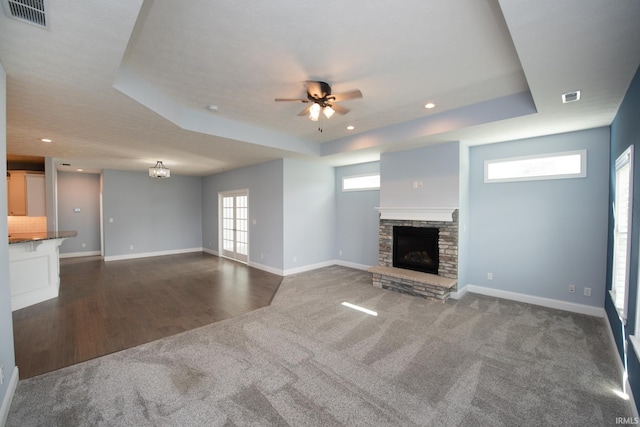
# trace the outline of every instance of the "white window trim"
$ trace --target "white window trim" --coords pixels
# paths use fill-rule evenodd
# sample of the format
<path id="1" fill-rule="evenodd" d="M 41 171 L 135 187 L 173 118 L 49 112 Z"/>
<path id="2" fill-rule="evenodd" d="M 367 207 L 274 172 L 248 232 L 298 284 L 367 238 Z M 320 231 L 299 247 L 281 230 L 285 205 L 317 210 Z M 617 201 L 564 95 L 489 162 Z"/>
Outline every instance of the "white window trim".
<path id="1" fill-rule="evenodd" d="M 516 157 L 487 160 L 484 163 L 484 183 L 497 183 L 512 182 L 527 181 L 550 180 L 560 179 L 583 178 L 587 176 L 587 149 L 582 150 L 568 151 Z M 488 170 L 490 165 L 493 164 L 509 162 L 522 160 L 537 159 L 565 156 L 579 154 L 581 158 L 581 171 L 577 173 L 522 177 L 491 179 L 488 176 Z"/>
<path id="2" fill-rule="evenodd" d="M 380 184 L 376 187 L 353 188 L 349 189 L 345 189 L 345 180 L 349 179 L 365 177 L 369 177 L 376 176 L 380 177 L 380 173 L 371 173 L 367 174 L 355 175 L 348 176 L 344 176 L 342 179 L 342 191 L 344 192 L 363 191 L 380 190 Z"/>
<path id="3" fill-rule="evenodd" d="M 627 249 L 625 281 L 625 291 L 623 307 L 618 307 L 616 303 L 615 276 L 615 234 L 616 220 L 615 195 L 614 198 L 614 205 L 612 206 L 614 222 L 614 247 L 612 275 L 612 288 L 609 292 L 612 302 L 618 313 L 619 318 L 624 325 L 627 323 L 628 309 L 629 274 L 630 270 L 631 260 L 630 256 L 631 252 L 631 237 L 627 241 Z M 617 176 L 618 169 L 628 163 L 630 166 L 630 173 L 629 192 L 630 198 L 628 206 L 628 226 L 629 234 L 631 234 L 632 226 L 633 189 L 634 165 L 634 146 L 630 145 L 615 161 L 614 176 Z M 639 322 L 636 318 L 636 328 L 634 334 L 638 333 Z"/>

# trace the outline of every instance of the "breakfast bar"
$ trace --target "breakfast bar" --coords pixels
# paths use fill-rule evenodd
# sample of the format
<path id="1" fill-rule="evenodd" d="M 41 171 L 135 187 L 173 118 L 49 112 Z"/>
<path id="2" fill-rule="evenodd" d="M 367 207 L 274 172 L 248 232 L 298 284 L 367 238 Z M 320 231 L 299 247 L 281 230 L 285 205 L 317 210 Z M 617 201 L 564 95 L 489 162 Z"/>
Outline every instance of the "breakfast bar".
<path id="1" fill-rule="evenodd" d="M 13 311 L 54 298 L 58 296 L 60 283 L 59 270 L 59 247 L 66 238 L 77 237 L 77 231 L 59 231 L 57 232 L 17 233 L 9 235 L 9 252 L 11 296 L 11 307 Z"/>

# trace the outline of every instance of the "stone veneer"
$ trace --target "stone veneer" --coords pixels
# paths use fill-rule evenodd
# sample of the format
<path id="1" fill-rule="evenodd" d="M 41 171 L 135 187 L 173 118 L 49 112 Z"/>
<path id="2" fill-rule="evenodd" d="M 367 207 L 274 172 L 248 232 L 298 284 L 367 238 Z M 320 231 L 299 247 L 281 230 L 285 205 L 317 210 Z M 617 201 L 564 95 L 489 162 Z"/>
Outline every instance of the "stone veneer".
<path id="1" fill-rule="evenodd" d="M 398 220 L 381 219 L 379 229 L 379 266 L 393 267 L 392 251 L 393 247 L 393 226 L 405 226 L 425 228 L 439 228 L 439 257 L 438 276 L 451 279 L 457 279 L 458 257 L 458 210 L 454 210 L 452 217 L 453 221 Z M 445 292 L 430 290 L 430 286 L 425 286 L 425 281 L 418 281 L 376 273 L 373 273 L 373 286 L 440 301 L 444 301 L 448 296 L 450 290 L 457 290 L 455 285 Z"/>

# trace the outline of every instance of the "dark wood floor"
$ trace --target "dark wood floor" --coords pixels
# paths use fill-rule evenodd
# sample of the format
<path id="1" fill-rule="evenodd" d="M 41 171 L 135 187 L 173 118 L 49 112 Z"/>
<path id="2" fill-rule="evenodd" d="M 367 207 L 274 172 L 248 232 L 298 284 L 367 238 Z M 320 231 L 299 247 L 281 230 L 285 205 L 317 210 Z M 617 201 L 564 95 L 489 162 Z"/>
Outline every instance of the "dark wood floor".
<path id="1" fill-rule="evenodd" d="M 219 321 L 268 305 L 281 282 L 281 277 L 232 261 L 203 253 L 184 254 L 131 260 L 105 262 L 99 257 L 61 259 L 61 283 L 59 297 L 54 299 L 13 312 L 13 319 L 16 361 L 21 378 L 27 378 Z"/>

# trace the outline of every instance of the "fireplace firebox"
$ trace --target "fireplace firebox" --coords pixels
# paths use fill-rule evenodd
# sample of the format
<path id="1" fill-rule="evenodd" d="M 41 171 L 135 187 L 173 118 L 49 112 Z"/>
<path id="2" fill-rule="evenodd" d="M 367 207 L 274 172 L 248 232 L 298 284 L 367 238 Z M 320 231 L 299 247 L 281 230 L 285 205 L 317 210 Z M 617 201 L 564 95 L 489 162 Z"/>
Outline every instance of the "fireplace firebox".
<path id="1" fill-rule="evenodd" d="M 439 236 L 439 232 L 438 228 L 425 228 L 402 226 L 393 226 L 393 266 L 399 268 L 403 268 L 437 275 L 439 263 L 439 249 L 438 244 Z"/>

